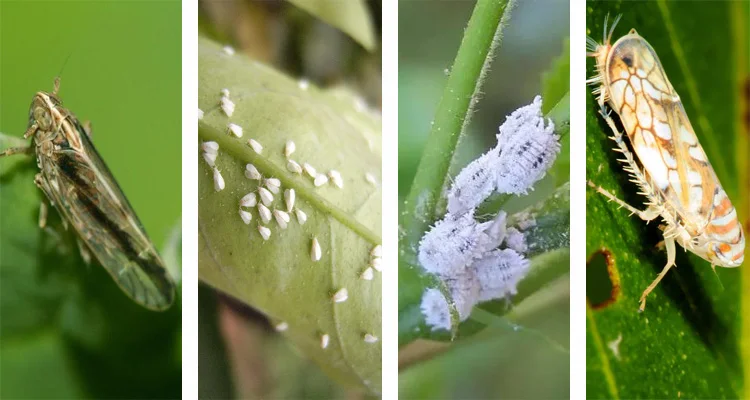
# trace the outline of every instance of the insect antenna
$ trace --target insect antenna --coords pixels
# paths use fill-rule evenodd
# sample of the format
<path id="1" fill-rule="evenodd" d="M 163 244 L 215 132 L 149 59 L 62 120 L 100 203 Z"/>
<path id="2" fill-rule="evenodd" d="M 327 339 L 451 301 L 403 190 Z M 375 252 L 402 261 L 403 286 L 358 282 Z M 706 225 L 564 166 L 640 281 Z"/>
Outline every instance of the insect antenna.
<path id="1" fill-rule="evenodd" d="M 605 37 L 606 41 L 604 43 L 608 44 L 607 45 L 611 44 L 611 40 L 614 30 L 616 26 L 619 22 L 623 14 L 619 14 L 614 20 L 609 30 L 609 34 Z M 605 29 L 605 33 L 606 35 L 607 23 L 606 18 L 605 20 L 604 29 Z"/>

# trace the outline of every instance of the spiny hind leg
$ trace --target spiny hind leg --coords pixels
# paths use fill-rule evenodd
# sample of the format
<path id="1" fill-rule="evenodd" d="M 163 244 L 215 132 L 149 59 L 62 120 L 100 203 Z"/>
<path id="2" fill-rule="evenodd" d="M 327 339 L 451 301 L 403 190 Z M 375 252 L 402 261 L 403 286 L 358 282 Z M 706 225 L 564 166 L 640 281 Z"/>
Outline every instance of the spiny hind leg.
<path id="1" fill-rule="evenodd" d="M 26 146 L 24 147 L 12 147 L 0 152 L 0 157 L 5 156 L 9 156 L 17 154 L 29 154 L 33 151 L 31 146 Z"/>
<path id="2" fill-rule="evenodd" d="M 46 227 L 48 212 L 48 207 L 45 201 L 43 199 L 40 203 L 39 218 L 38 225 L 39 223 L 39 228 L 43 229 Z"/>
<path id="3" fill-rule="evenodd" d="M 646 210 L 639 210 L 613 195 L 613 194 L 589 180 L 588 185 L 601 194 L 606 197 L 609 201 L 613 201 L 618 204 L 622 208 L 626 208 L 632 215 L 635 214 L 644 221 L 649 222 L 656 218 L 660 215 L 660 210 L 656 206 L 650 205 Z"/>
<path id="4" fill-rule="evenodd" d="M 657 277 L 644 291 L 640 299 L 640 303 L 639 310 L 640 312 L 644 311 L 647 297 L 664 277 L 671 267 L 675 265 L 676 250 L 674 238 L 669 238 L 665 237 L 664 243 L 667 251 L 667 263 Z"/>

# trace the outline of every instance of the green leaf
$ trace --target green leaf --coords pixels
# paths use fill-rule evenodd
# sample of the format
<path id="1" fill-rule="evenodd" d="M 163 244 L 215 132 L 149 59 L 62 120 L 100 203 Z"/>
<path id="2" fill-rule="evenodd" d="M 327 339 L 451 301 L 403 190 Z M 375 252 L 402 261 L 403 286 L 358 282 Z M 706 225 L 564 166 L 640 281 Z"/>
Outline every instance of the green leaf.
<path id="1" fill-rule="evenodd" d="M 32 181 L 38 170 L 32 158 L 22 156 L 0 157 L 0 231 L 4 233 L 0 246 L 0 337 L 0 369 L 3 383 L 0 398 L 77 397 L 171 397 L 179 389 L 181 373 L 180 346 L 181 314 L 179 296 L 171 309 L 163 313 L 149 311 L 131 301 L 114 282 L 106 271 L 96 263 L 86 266 L 80 258 L 74 233 L 63 230 L 60 219 L 54 209 L 50 209 L 48 229 L 42 231 L 36 226 L 42 194 Z M 19 144 L 19 139 L 1 136 L 0 149 Z"/>
<path id="2" fill-rule="evenodd" d="M 381 242 L 381 187 L 368 182 L 364 175 L 370 173 L 380 180 L 381 149 L 380 118 L 359 106 L 356 99 L 342 90 L 324 91 L 311 86 L 305 90 L 295 81 L 268 67 L 244 57 L 226 55 L 216 43 L 200 38 L 199 43 L 199 106 L 206 114 L 199 124 L 199 139 L 216 141 L 220 147 L 216 164 L 226 184 L 224 191 L 215 191 L 212 171 L 196 150 L 199 163 L 199 276 L 202 281 L 263 312 L 275 323 L 285 321 L 290 327 L 283 334 L 339 382 L 376 393 L 380 391 L 381 342 L 370 344 L 363 342 L 365 332 L 381 337 L 381 275 L 377 271 L 372 281 L 360 279 L 360 275 L 368 266 L 372 248 Z M 258 183 L 245 177 L 244 172 L 247 163 L 252 163 L 264 176 L 280 179 L 282 190 L 292 188 L 296 191 L 295 207 L 307 213 L 307 222 L 301 226 L 293 214 L 288 229 L 282 230 L 274 220 L 265 225 L 273 232 L 265 242 L 257 230 L 261 220 L 256 209 L 250 210 L 254 219 L 246 226 L 238 215 L 239 199 L 257 188 Z M 289 140 L 296 142 L 296 152 L 290 157 L 300 164 L 309 163 L 322 173 L 335 169 L 341 172 L 345 188 L 339 189 L 329 183 L 316 189 L 310 177 L 289 172 L 284 154 L 285 143 Z M 230 119 L 217 106 L 222 88 L 227 88 L 237 107 Z M 310 258 L 312 237 L 319 239 L 323 257 L 317 263 Z M 245 135 L 240 139 L 226 133 L 229 122 L 243 126 Z M 341 303 L 334 303 L 331 296 L 342 287 L 348 289 L 349 299 Z M 264 146 L 261 154 L 255 153 L 246 142 L 252 137 Z M 286 210 L 283 195 L 278 193 L 271 208 Z M 321 350 L 321 334 L 330 334 L 330 345 Z"/>
<path id="3" fill-rule="evenodd" d="M 291 3 L 339 29 L 345 33 L 369 51 L 373 51 L 375 47 L 375 32 L 371 18 L 365 0 L 349 0 L 345 1 L 327 0 L 287 0 Z"/>
<path id="4" fill-rule="evenodd" d="M 709 263 L 691 253 L 677 250 L 676 265 L 649 296 L 644 313 L 638 313 L 638 301 L 642 292 L 666 263 L 666 253 L 655 248 L 662 236 L 655 223 L 648 225 L 607 201 L 589 188 L 587 194 L 587 252 L 590 258 L 587 276 L 587 396 L 597 398 L 748 398 L 743 369 L 740 342 L 748 334 L 748 316 L 750 276 L 740 268 L 711 270 Z M 748 76 L 748 47 L 747 24 L 750 11 L 748 2 L 607 2 L 590 2 L 587 23 L 589 35 L 601 42 L 605 16 L 623 15 L 612 36 L 614 41 L 633 28 L 650 43 L 659 56 L 665 72 L 681 99 L 698 137 L 724 188 L 733 202 L 742 221 L 748 218 L 748 187 L 739 184 L 748 181 L 747 156 L 749 152 L 747 130 L 741 118 L 741 89 Z M 587 132 L 587 178 L 637 208 L 645 208 L 635 185 L 630 183 L 608 138 L 612 133 L 601 117 L 593 95 L 588 94 L 586 110 Z M 595 74 L 593 59 L 586 64 L 589 77 Z M 701 31 L 704 26 L 712 26 L 710 36 Z M 609 257 L 596 255 L 599 250 L 607 250 Z M 601 294 L 593 289 L 610 287 Z"/>

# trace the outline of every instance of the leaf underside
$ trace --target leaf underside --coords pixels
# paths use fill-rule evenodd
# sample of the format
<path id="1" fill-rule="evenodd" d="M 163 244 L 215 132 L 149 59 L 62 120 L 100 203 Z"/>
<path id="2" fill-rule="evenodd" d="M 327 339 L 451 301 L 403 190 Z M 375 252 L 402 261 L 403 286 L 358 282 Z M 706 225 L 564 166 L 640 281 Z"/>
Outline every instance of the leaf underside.
<path id="1" fill-rule="evenodd" d="M 263 312 L 275 323 L 286 321 L 290 327 L 283 334 L 332 376 L 346 385 L 364 388 L 375 393 L 380 391 L 381 343 L 365 343 L 362 338 L 367 332 L 380 338 L 381 320 L 381 275 L 376 271 L 373 280 L 363 280 L 359 276 L 370 264 L 370 250 L 381 241 L 380 118 L 361 106 L 360 101 L 344 90 L 323 91 L 311 85 L 307 87 L 261 64 L 241 56 L 228 56 L 217 44 L 205 39 L 199 39 L 199 107 L 206 113 L 198 128 L 201 141 L 215 140 L 220 146 L 216 164 L 227 186 L 218 193 L 214 187 L 213 170 L 203 161 L 196 143 L 196 157 L 199 161 L 199 276 L 202 281 Z M 302 226 L 292 212 L 287 229 L 282 230 L 275 220 L 263 224 L 256 208 L 249 209 L 253 220 L 246 226 L 238 214 L 239 201 L 244 195 L 257 189 L 258 183 L 243 175 L 247 163 L 252 163 L 267 178 L 273 177 L 281 180 L 281 190 L 269 208 L 287 211 L 282 191 L 292 188 L 296 191 L 295 207 L 307 214 L 307 222 Z M 329 183 L 316 189 L 310 176 L 294 174 L 288 170 L 284 150 L 287 140 L 295 141 L 296 151 L 290 156 L 300 164 L 309 163 L 321 174 L 335 169 L 342 174 L 344 185 L 342 190 Z M 237 108 L 231 118 L 219 109 L 220 90 L 227 88 Z M 311 259 L 311 243 L 314 236 L 321 243 L 322 257 L 317 263 Z M 244 137 L 237 138 L 226 133 L 230 122 L 244 127 Z M 331 298 L 341 288 L 348 289 L 348 300 L 335 304 Z M 251 138 L 263 144 L 262 153 L 256 154 L 246 142 Z M 271 229 L 270 239 L 264 242 L 258 230 L 258 224 Z M 329 347 L 322 349 L 320 343 L 322 334 L 330 335 Z M 375 185 L 365 179 L 366 172 L 378 179 Z"/>

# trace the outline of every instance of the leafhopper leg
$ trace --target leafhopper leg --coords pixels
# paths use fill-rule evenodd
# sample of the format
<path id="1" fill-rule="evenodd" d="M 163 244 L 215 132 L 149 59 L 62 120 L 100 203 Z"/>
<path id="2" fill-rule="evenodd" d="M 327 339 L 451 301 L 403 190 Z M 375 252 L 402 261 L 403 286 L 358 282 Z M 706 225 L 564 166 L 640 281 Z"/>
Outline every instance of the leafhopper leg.
<path id="1" fill-rule="evenodd" d="M 640 312 L 644 311 L 646 302 L 646 298 L 650 292 L 654 289 L 667 273 L 671 267 L 675 265 L 676 250 L 674 238 L 669 238 L 665 237 L 664 243 L 667 251 L 667 256 L 668 258 L 667 263 L 657 277 L 646 289 L 643 293 L 640 299 L 640 303 L 639 310 Z"/>
<path id="2" fill-rule="evenodd" d="M 48 209 L 47 205 L 43 200 L 40 204 L 39 217 L 39 222 L 38 220 L 39 228 L 44 229 L 46 226 L 47 217 L 48 213 Z"/>
<path id="3" fill-rule="evenodd" d="M 7 149 L 0 153 L 0 157 L 5 156 L 9 156 L 17 154 L 27 154 L 31 152 L 32 148 L 31 146 L 28 146 L 24 147 L 12 147 Z"/>
<path id="4" fill-rule="evenodd" d="M 611 201 L 613 201 L 619 205 L 620 207 L 625 208 L 630 211 L 631 215 L 635 214 L 644 221 L 648 222 L 656 218 L 660 215 L 660 210 L 654 206 L 650 206 L 645 210 L 639 210 L 623 201 L 618 198 L 606 190 L 589 180 L 588 185 Z"/>

